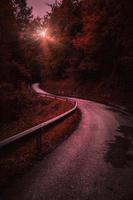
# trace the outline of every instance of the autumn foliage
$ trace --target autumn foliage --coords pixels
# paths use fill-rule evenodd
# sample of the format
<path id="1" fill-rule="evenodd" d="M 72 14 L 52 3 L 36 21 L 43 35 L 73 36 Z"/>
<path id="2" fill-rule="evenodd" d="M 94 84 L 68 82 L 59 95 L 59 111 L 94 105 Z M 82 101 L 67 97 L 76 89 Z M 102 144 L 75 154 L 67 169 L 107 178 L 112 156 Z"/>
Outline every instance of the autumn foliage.
<path id="1" fill-rule="evenodd" d="M 72 71 L 79 71 L 79 70 L 88 72 L 95 71 L 101 71 L 103 75 L 108 75 L 114 77 L 117 71 L 120 76 L 124 73 L 128 74 L 130 70 L 130 62 L 132 59 L 131 46 L 132 48 L 132 37 L 133 29 L 131 25 L 133 17 L 132 10 L 133 6 L 131 0 L 125 1 L 116 1 L 112 0 L 106 1 L 87 0 L 79 1 L 67 0 L 63 0 L 62 4 L 54 4 L 49 20 L 48 29 L 53 38 L 57 38 L 58 44 L 50 44 L 50 51 L 52 54 L 52 58 L 50 53 L 46 59 L 46 67 L 50 70 L 51 68 L 49 66 L 51 62 L 57 68 L 56 73 L 61 75 L 61 71 L 70 69 Z M 51 69 L 51 74 L 54 72 Z M 114 81 L 112 78 L 112 82 Z"/>
<path id="2" fill-rule="evenodd" d="M 1 68 L 0 77 L 0 118 L 1 122 L 11 121 L 21 115 L 21 111 L 28 106 L 32 99 L 32 95 L 29 92 L 29 87 L 32 82 L 57 78 L 60 79 L 66 77 L 84 81 L 92 79 L 96 82 L 100 79 L 101 88 L 106 86 L 108 91 L 115 90 L 117 94 L 118 89 L 119 91 L 131 93 L 133 86 L 132 78 L 133 74 L 132 63 L 133 65 L 133 55 L 132 51 L 133 45 L 133 28 L 132 24 L 133 14 L 133 4 L 131 0 L 81 0 L 70 0 L 56 1 L 50 6 L 51 10 L 49 13 L 45 14 L 43 19 L 37 18 L 33 18 L 32 13 L 32 9 L 27 6 L 26 0 L 0 0 L 0 70 Z M 47 33 L 46 38 L 36 38 L 35 35 L 37 29 L 47 29 Z"/>

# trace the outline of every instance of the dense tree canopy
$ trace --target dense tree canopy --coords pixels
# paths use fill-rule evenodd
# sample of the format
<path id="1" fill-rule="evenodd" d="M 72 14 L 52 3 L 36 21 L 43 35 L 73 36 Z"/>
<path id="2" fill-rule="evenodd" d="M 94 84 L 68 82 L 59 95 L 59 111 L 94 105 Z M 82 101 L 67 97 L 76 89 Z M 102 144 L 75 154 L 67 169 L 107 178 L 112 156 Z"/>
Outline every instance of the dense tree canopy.
<path id="1" fill-rule="evenodd" d="M 132 38 L 133 30 L 132 22 L 133 16 L 132 12 L 133 4 L 131 0 L 125 1 L 105 0 L 101 1 L 95 0 L 84 0 L 80 1 L 68 0 L 64 0 L 59 4 L 55 4 L 50 14 L 48 29 L 48 33 L 57 40 L 56 45 L 50 43 L 50 48 L 46 49 L 47 53 L 47 57 L 45 63 L 46 73 L 56 75 L 64 75 L 65 71 L 79 71 L 85 72 L 85 74 L 97 73 L 101 76 L 108 76 L 110 81 L 110 85 L 114 84 L 121 87 L 125 84 L 124 87 L 128 87 L 131 80 L 131 73 L 132 48 L 133 42 Z M 123 74 L 127 74 L 124 80 L 123 82 Z"/>
<path id="2" fill-rule="evenodd" d="M 132 89 L 132 80 L 133 72 L 132 68 L 133 58 L 132 50 L 133 46 L 133 23 L 133 4 L 131 0 L 80 0 L 71 0 L 55 1 L 55 3 L 50 6 L 52 11 L 46 14 L 43 19 L 38 18 L 34 19 L 32 15 L 32 8 L 29 8 L 26 0 L 0 0 L 0 67 L 1 71 L 0 76 L 0 92 L 3 94 L 0 98 L 0 117 L 2 122 L 16 118 L 22 109 L 27 106 L 30 99 L 27 90 L 29 84 L 34 81 L 56 77 L 60 78 L 69 75 L 74 77 L 79 73 L 81 79 L 103 79 L 107 87 L 112 88 Z M 38 30 L 47 30 L 45 38 L 39 38 L 36 34 Z"/>
<path id="3" fill-rule="evenodd" d="M 18 116 L 18 112 L 21 112 L 21 108 L 22 109 L 26 106 L 28 98 L 26 90 L 24 88 L 24 84 L 28 83 L 31 79 L 29 70 L 26 67 L 26 63 L 24 59 L 24 55 L 22 50 L 21 47 L 21 42 L 20 35 L 23 28 L 23 25 L 22 27 L 19 20 L 18 21 L 18 16 L 16 16 L 17 10 L 20 9 L 16 3 L 16 1 L 6 0 L 7 1 L 4 0 L 0 1 L 0 71 L 1 69 L 0 78 L 0 91 L 2 95 L 1 94 L 0 101 L 0 122 L 5 121 L 9 120 L 9 121 L 14 119 Z M 22 12 L 21 15 L 19 13 L 19 19 L 22 18 L 23 14 Z M 23 22 L 23 23 L 27 24 L 27 21 Z M 25 19 L 26 21 L 26 16 Z M 28 16 L 27 19 L 28 21 Z"/>

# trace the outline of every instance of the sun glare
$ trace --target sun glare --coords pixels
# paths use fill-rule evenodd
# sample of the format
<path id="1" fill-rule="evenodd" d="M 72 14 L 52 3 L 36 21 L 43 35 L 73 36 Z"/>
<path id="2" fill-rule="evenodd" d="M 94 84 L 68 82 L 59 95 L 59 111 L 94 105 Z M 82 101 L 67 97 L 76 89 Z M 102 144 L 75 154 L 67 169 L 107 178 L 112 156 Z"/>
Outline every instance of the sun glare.
<path id="1" fill-rule="evenodd" d="M 32 35 L 35 40 L 39 40 L 47 42 L 46 41 L 48 42 L 55 43 L 57 44 L 58 43 L 57 39 L 56 39 L 52 36 L 50 35 L 48 29 L 46 28 L 44 29 L 36 29 L 36 32 L 32 34 L 34 35 Z"/>
<path id="2" fill-rule="evenodd" d="M 46 31 L 40 31 L 39 35 L 41 36 L 39 37 L 45 37 L 46 35 Z"/>
<path id="3" fill-rule="evenodd" d="M 37 36 L 40 38 L 45 38 L 46 36 L 46 29 L 44 30 L 38 30 L 37 32 Z"/>

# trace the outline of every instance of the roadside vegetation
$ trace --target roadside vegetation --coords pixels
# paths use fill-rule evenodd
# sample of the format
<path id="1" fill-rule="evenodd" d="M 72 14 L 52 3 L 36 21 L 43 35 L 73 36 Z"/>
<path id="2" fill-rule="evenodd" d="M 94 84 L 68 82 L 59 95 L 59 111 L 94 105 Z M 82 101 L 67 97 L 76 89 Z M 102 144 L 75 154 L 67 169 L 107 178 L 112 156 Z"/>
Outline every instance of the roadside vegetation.
<path id="1" fill-rule="evenodd" d="M 4 189 L 6 185 L 7 185 L 16 178 L 20 178 L 22 174 L 28 170 L 31 170 L 34 164 L 37 164 L 37 162 L 52 151 L 66 139 L 70 136 L 73 131 L 77 128 L 81 119 L 81 114 L 79 110 L 77 109 L 73 114 L 66 117 L 57 123 L 53 124 L 53 126 L 49 128 L 42 130 L 42 132 L 38 132 L 23 140 L 22 140 L 16 144 L 12 145 L 0 153 L 0 189 L 1 187 L 0 192 Z M 43 134 L 42 135 L 41 137 L 42 141 L 42 146 L 41 153 L 38 147 L 38 145 L 39 133 Z"/>
<path id="2" fill-rule="evenodd" d="M 133 112 L 133 106 L 132 93 L 129 89 L 125 91 L 125 92 L 121 90 L 117 91 L 111 90 L 111 91 L 102 84 L 104 84 L 102 80 L 96 80 L 98 81 L 91 80 L 87 80 L 85 81 L 81 80 L 73 79 L 66 77 L 67 78 L 59 79 L 61 80 L 57 79 L 46 80 L 44 83 L 43 81 L 41 87 L 46 90 L 52 93 L 56 94 L 61 95 L 86 99 L 109 105 L 123 106 L 129 112 Z"/>
<path id="3" fill-rule="evenodd" d="M 73 106 L 72 104 L 66 101 L 59 100 L 57 99 L 53 99 L 46 97 L 41 97 L 38 95 L 33 95 L 34 98 L 28 108 L 23 110 L 20 117 L 12 122 L 3 124 L 3 125 L 0 129 L 0 140 L 2 140 L 12 136 L 33 127 L 48 120 L 58 116 L 58 115 L 62 114 L 67 111 L 71 109 Z"/>

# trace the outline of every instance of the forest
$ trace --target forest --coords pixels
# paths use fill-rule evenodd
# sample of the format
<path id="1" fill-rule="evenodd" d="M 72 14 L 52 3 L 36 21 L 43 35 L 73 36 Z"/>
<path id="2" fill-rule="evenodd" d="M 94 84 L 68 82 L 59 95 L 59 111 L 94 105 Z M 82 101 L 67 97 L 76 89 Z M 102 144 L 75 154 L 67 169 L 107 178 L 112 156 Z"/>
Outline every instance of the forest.
<path id="1" fill-rule="evenodd" d="M 25 0 L 0 0 L 0 67 L 1 71 L 0 76 L 0 123 L 11 122 L 21 116 L 21 112 L 33 104 L 35 100 L 34 95 L 31 91 L 30 87 L 33 82 L 42 82 L 50 91 L 59 92 L 61 85 L 68 85 L 60 89 L 68 94 L 68 90 L 70 95 L 75 91 L 75 95 L 98 101 L 102 99 L 103 101 L 107 100 L 111 102 L 115 101 L 119 104 L 120 103 L 132 104 L 133 74 L 133 11 L 133 2 L 129 0 L 71 0 L 55 1 L 55 3 L 50 5 L 51 11 L 45 14 L 43 18 L 35 18 L 32 13 L 32 8 L 30 8 Z M 46 36 L 41 38 L 39 34 L 41 30 L 46 30 Z M 58 88 L 54 88 L 54 83 L 56 83 Z"/>

